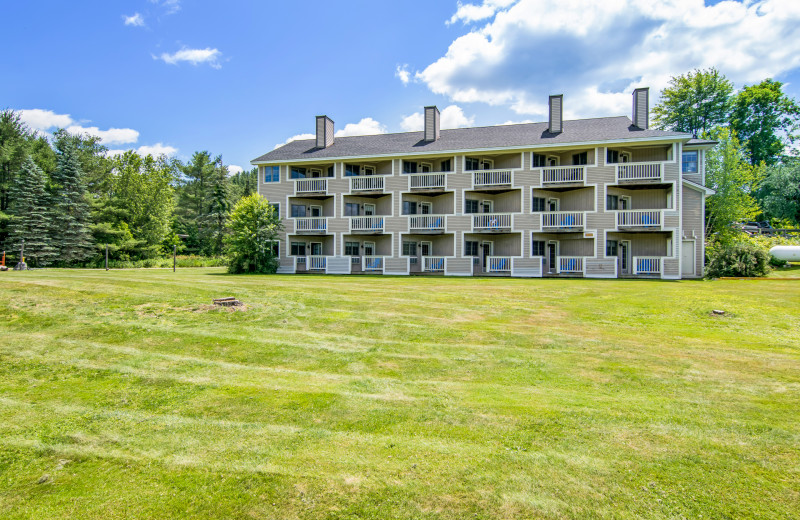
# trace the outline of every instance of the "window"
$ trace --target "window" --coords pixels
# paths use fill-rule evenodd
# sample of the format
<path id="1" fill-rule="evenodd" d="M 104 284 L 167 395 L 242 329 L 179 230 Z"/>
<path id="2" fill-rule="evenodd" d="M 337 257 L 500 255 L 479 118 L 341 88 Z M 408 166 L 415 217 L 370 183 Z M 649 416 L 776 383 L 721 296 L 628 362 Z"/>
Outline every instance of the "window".
<path id="1" fill-rule="evenodd" d="M 345 256 L 359 256 L 359 249 L 360 245 L 359 242 L 355 242 L 347 241 L 345 244 Z"/>
<path id="2" fill-rule="evenodd" d="M 358 216 L 359 214 L 359 204 L 357 203 L 345 203 L 345 216 Z"/>
<path id="3" fill-rule="evenodd" d="M 365 203 L 364 206 L 364 215 L 367 216 L 374 216 L 376 213 L 376 208 L 375 204 L 371 204 Z"/>
<path id="4" fill-rule="evenodd" d="M 306 178 L 306 170 L 305 168 L 297 167 L 292 167 L 291 170 L 291 178 L 294 179 L 301 179 Z"/>
<path id="5" fill-rule="evenodd" d="M 479 200 L 467 199 L 465 202 L 465 213 L 478 213 Z"/>
<path id="6" fill-rule="evenodd" d="M 280 182 L 280 166 L 264 166 L 264 182 Z"/>
<path id="7" fill-rule="evenodd" d="M 532 197 L 532 207 L 531 212 L 540 212 L 545 211 L 546 198 L 541 197 Z"/>
<path id="8" fill-rule="evenodd" d="M 421 174 L 422 173 L 430 173 L 432 170 L 432 165 L 429 163 L 420 163 L 419 165 Z"/>
<path id="9" fill-rule="evenodd" d="M 619 151 L 615 150 L 607 149 L 607 155 L 606 162 L 610 164 L 619 162 Z"/>
<path id="10" fill-rule="evenodd" d="M 366 175 L 375 175 L 375 167 L 371 166 L 365 166 L 361 169 L 363 169 L 363 174 Z"/>
<path id="11" fill-rule="evenodd" d="M 313 217 L 321 217 L 322 215 L 322 207 L 317 205 L 311 205 L 313 206 L 309 206 L 310 216 Z"/>
<path id="12" fill-rule="evenodd" d="M 545 256 L 545 241 L 539 240 L 533 240 L 532 243 L 531 256 Z"/>
<path id="13" fill-rule="evenodd" d="M 279 218 L 280 218 L 280 204 L 278 203 L 269 203 L 269 204 L 273 209 L 275 215 Z"/>
<path id="14" fill-rule="evenodd" d="M 532 167 L 534 168 L 543 167 L 547 166 L 546 157 L 545 155 L 539 154 L 534 153 L 533 155 L 532 153 Z"/>
<path id="15" fill-rule="evenodd" d="M 588 152 L 581 152 L 583 153 L 573 154 L 572 157 L 572 164 L 575 165 L 586 165 L 588 161 Z"/>
<path id="16" fill-rule="evenodd" d="M 306 216 L 306 207 L 303 205 L 298 205 L 292 204 L 291 207 L 291 215 L 293 218 L 304 217 Z"/>
<path id="17" fill-rule="evenodd" d="M 424 241 L 420 243 L 420 256 L 431 256 L 432 250 L 432 242 Z"/>
<path id="18" fill-rule="evenodd" d="M 412 201 L 403 201 L 402 210 L 402 215 L 413 215 L 417 214 L 417 203 Z"/>
<path id="19" fill-rule="evenodd" d="M 609 210 L 618 210 L 619 208 L 619 197 L 616 195 L 607 195 L 607 200 L 606 209 Z"/>
<path id="20" fill-rule="evenodd" d="M 682 173 L 698 173 L 698 153 L 699 152 L 695 151 L 682 152 Z"/>
<path id="21" fill-rule="evenodd" d="M 333 166 L 329 166 L 327 169 L 327 177 L 334 177 L 334 168 Z"/>
<path id="22" fill-rule="evenodd" d="M 451 169 L 451 160 L 449 159 L 441 162 L 440 169 L 440 171 L 445 172 L 453 171 Z"/>
<path id="23" fill-rule="evenodd" d="M 345 174 L 344 174 L 346 177 L 351 176 L 358 176 L 360 172 L 360 166 L 358 165 L 349 164 L 345 164 Z"/>
<path id="24" fill-rule="evenodd" d="M 465 160 L 465 170 L 468 171 L 478 170 L 481 169 L 480 164 L 480 160 L 476 158 L 466 157 Z"/>
<path id="25" fill-rule="evenodd" d="M 615 240 L 606 240 L 606 256 L 610 257 L 614 257 L 618 255 L 618 242 Z"/>
<path id="26" fill-rule="evenodd" d="M 465 241 L 465 249 L 464 256 L 478 256 L 478 241 Z"/>
<path id="27" fill-rule="evenodd" d="M 428 202 L 419 202 L 418 205 L 419 213 L 424 215 L 431 214 L 432 214 L 432 204 Z"/>
<path id="28" fill-rule="evenodd" d="M 549 158 L 548 156 L 548 165 L 551 166 L 558 166 L 559 164 L 559 157 L 554 156 L 550 156 Z"/>
<path id="29" fill-rule="evenodd" d="M 274 241 L 270 244 L 270 248 L 272 253 L 275 258 L 279 258 L 280 256 L 280 244 L 278 241 Z"/>
<path id="30" fill-rule="evenodd" d="M 307 177 L 312 178 L 317 178 L 322 177 L 322 170 L 313 168 L 315 169 L 310 168 L 307 172 Z"/>
<path id="31" fill-rule="evenodd" d="M 483 213 L 492 213 L 493 211 L 493 201 L 489 200 L 483 200 L 480 205 L 482 214 Z"/>
<path id="32" fill-rule="evenodd" d="M 406 174 L 410 174 L 417 173 L 417 164 L 416 162 L 408 161 L 403 161 L 403 173 Z"/>
<path id="33" fill-rule="evenodd" d="M 417 246 L 416 242 L 408 242 L 404 241 L 402 248 L 402 256 L 416 256 L 417 252 L 416 253 Z"/>
<path id="34" fill-rule="evenodd" d="M 306 252 L 306 244 L 303 242 L 291 242 L 291 256 L 305 256 Z"/>

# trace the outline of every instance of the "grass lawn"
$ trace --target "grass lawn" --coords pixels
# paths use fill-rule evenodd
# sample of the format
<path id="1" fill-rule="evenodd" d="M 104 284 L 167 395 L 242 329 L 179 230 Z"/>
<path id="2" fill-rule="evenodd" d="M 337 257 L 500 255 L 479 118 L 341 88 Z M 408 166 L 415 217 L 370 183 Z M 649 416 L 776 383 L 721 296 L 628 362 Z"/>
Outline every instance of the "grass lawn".
<path id="1" fill-rule="evenodd" d="M 669 518 L 797 518 L 800 507 L 800 281 L 742 280 L 664 282 L 652 281 L 457 279 L 411 277 L 229 276 L 220 269 L 111 271 L 63 270 L 0 273 L 0 518 L 278 518 Z M 246 311 L 209 309 L 210 298 L 232 295 L 245 301 Z M 728 311 L 724 318 L 710 315 L 712 308 Z"/>
<path id="2" fill-rule="evenodd" d="M 773 271 L 768 274 L 768 277 L 775 278 L 796 278 L 800 279 L 800 263 L 791 263 L 786 266 L 781 268 L 774 268 Z"/>

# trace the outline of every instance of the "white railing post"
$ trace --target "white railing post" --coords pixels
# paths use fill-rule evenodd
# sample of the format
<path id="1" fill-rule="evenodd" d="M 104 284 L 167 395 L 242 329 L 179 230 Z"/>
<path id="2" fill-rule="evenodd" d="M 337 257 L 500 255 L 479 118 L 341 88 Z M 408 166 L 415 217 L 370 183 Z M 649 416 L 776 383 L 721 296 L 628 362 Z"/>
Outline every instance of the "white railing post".
<path id="1" fill-rule="evenodd" d="M 487 256 L 488 268 L 488 272 L 511 272 L 511 264 L 512 260 L 511 257 L 499 256 Z"/>
<path id="2" fill-rule="evenodd" d="M 584 264 L 583 257 L 573 257 L 560 256 L 558 259 L 558 273 L 583 273 Z"/>
<path id="3" fill-rule="evenodd" d="M 413 215 L 409 217 L 409 230 L 422 230 L 433 231 L 444 230 L 446 227 L 446 216 L 442 215 Z"/>
<path id="4" fill-rule="evenodd" d="M 296 232 L 305 231 L 327 231 L 327 217 L 301 217 L 296 219 Z"/>
<path id="5" fill-rule="evenodd" d="M 616 172 L 617 180 L 648 180 L 661 179 L 662 175 L 662 162 L 650 162 L 648 163 L 625 163 L 616 165 Z"/>
<path id="6" fill-rule="evenodd" d="M 617 227 L 653 227 L 660 228 L 662 225 L 663 210 L 621 210 L 617 212 Z"/>
<path id="7" fill-rule="evenodd" d="M 382 232 L 384 229 L 384 217 L 380 216 L 368 216 L 364 217 L 350 217 L 350 231 L 359 231 Z"/>
<path id="8" fill-rule="evenodd" d="M 661 274 L 661 257 L 633 257 L 633 274 Z"/>
<path id="9" fill-rule="evenodd" d="M 431 272 L 444 271 L 445 259 L 444 257 L 436 256 L 423 256 L 424 263 L 423 267 L 425 272 Z"/>
<path id="10" fill-rule="evenodd" d="M 541 228 L 582 228 L 584 225 L 584 212 L 546 212 L 541 214 L 542 216 Z"/>
<path id="11" fill-rule="evenodd" d="M 363 270 L 368 271 L 383 271 L 383 256 L 368 255 L 364 255 L 362 261 Z"/>
<path id="12" fill-rule="evenodd" d="M 511 227 L 512 214 L 508 213 L 487 213 L 483 214 L 473 214 L 473 218 L 472 221 L 474 230 L 493 230 L 510 229 Z"/>
<path id="13" fill-rule="evenodd" d="M 326 256 L 315 255 L 307 256 L 307 269 L 314 270 L 326 270 Z"/>
<path id="14" fill-rule="evenodd" d="M 424 174 L 409 174 L 409 189 L 421 189 L 444 188 L 446 183 L 446 174 L 442 173 L 428 173 Z"/>
<path id="15" fill-rule="evenodd" d="M 512 170 L 500 169 L 495 170 L 473 170 L 473 182 L 475 186 L 494 186 L 511 185 L 512 181 Z"/>
<path id="16" fill-rule="evenodd" d="M 585 176 L 585 166 L 566 166 L 562 167 L 547 167 L 542 169 L 542 183 L 563 183 L 584 182 Z"/>
<path id="17" fill-rule="evenodd" d="M 313 193 L 320 192 L 327 193 L 327 179 L 321 178 L 314 178 L 310 179 L 295 179 L 295 193 Z"/>
<path id="18" fill-rule="evenodd" d="M 360 176 L 350 177 L 350 185 L 351 191 L 384 191 L 384 176 L 371 176 Z"/>

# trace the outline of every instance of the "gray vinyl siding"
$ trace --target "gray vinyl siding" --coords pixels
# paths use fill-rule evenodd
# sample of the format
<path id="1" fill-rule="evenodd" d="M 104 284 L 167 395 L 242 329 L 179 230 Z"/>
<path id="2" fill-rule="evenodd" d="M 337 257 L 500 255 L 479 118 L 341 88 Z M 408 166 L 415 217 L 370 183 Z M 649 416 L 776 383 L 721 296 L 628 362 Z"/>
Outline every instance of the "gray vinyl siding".
<path id="1" fill-rule="evenodd" d="M 702 246 L 704 238 L 704 197 L 702 193 L 692 188 L 682 187 L 684 205 L 682 209 L 682 238 L 692 239 L 696 239 L 695 252 L 695 276 L 702 276 L 703 268 L 705 261 L 703 248 Z"/>
<path id="2" fill-rule="evenodd" d="M 550 199 L 554 198 L 559 200 L 559 205 L 560 211 L 593 211 L 595 198 L 594 193 L 595 187 L 587 187 L 585 188 L 560 192 L 543 189 L 534 189 L 532 193 L 532 197 Z"/>
<path id="3" fill-rule="evenodd" d="M 664 189 L 642 189 L 634 190 L 615 187 L 609 187 L 608 192 L 609 195 L 625 196 L 630 197 L 631 205 L 629 209 L 636 210 L 667 209 L 667 195 L 670 190 Z"/>
<path id="4" fill-rule="evenodd" d="M 522 256 L 522 233 L 487 234 L 485 233 L 469 233 L 464 235 L 464 241 L 493 242 L 493 256 Z M 463 248 L 460 252 L 463 256 Z"/>

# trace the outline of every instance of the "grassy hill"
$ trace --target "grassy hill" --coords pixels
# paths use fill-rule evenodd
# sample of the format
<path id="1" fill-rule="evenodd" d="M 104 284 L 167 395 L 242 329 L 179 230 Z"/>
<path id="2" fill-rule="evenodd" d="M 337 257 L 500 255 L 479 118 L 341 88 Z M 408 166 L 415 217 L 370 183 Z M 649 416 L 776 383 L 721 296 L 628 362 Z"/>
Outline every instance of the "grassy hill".
<path id="1" fill-rule="evenodd" d="M 790 518 L 800 510 L 800 282 L 780 280 L 684 282 L 279 276 L 228 276 L 219 269 L 110 271 L 64 270 L 0 273 L 0 518 L 637 518 Z M 236 311 L 211 308 L 211 297 L 238 296 L 247 308 Z M 724 317 L 710 315 L 713 308 L 727 311 Z"/>

